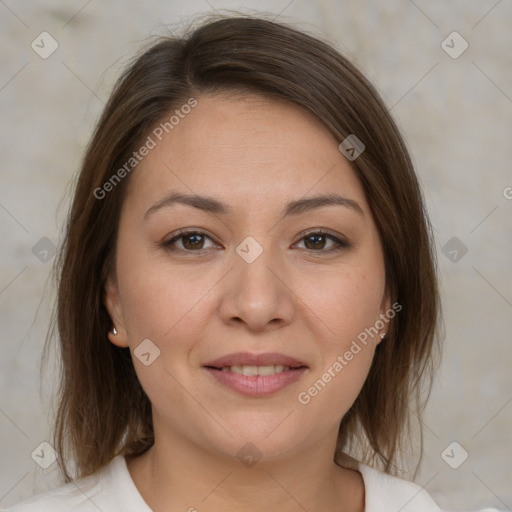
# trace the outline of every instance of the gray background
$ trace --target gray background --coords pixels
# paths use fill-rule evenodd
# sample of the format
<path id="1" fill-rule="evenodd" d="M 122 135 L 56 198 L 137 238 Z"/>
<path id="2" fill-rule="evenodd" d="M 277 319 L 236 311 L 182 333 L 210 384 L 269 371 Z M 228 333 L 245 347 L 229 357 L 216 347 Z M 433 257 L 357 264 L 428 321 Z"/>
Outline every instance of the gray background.
<path id="1" fill-rule="evenodd" d="M 163 34 L 169 24 L 179 28 L 183 20 L 213 9 L 238 9 L 243 12 L 268 11 L 326 38 L 355 61 L 376 85 L 389 106 L 410 147 L 436 232 L 446 329 L 445 355 L 424 420 L 424 459 L 415 481 L 425 486 L 442 507 L 460 509 L 492 505 L 503 510 L 512 510 L 512 386 L 510 375 L 512 348 L 512 187 L 512 72 L 512 2 L 508 0 L 463 1 L 355 0 L 204 1 L 72 1 L 46 0 L 42 6 L 35 2 L 0 0 L 1 51 L 0 82 L 1 141 L 0 222 L 1 248 L 0 281 L 1 362 L 0 385 L 0 507 L 6 507 L 56 484 L 56 464 L 42 470 L 30 455 L 48 437 L 51 414 L 48 406 L 53 387 L 51 370 L 39 389 L 39 364 L 54 294 L 48 282 L 53 245 L 58 244 L 69 201 L 70 186 L 91 131 L 123 63 L 153 34 Z M 30 46 L 42 31 L 48 31 L 60 46 L 51 56 L 43 60 Z M 452 31 L 458 31 L 470 46 L 456 59 L 447 54 L 440 44 Z M 455 440 L 469 453 L 467 461 L 453 470 L 440 455 Z M 454 465 L 463 453 L 457 445 L 448 459 Z M 462 47 L 448 40 L 453 52 Z"/>

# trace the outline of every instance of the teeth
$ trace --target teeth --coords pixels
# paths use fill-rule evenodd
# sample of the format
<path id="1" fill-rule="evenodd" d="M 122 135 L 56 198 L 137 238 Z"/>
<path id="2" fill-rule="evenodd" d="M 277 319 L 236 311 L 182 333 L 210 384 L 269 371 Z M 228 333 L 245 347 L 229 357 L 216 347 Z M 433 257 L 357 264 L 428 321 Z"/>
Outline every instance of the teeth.
<path id="1" fill-rule="evenodd" d="M 282 365 L 255 366 L 250 366 L 244 365 L 245 366 L 240 366 L 222 367 L 222 371 L 225 372 L 230 371 L 234 373 L 241 374 L 247 376 L 266 376 L 271 375 L 285 371 L 290 370 L 290 367 Z"/>
<path id="2" fill-rule="evenodd" d="M 275 366 L 271 365 L 269 366 L 265 366 L 255 367 L 256 370 L 257 368 L 257 374 L 260 375 L 264 376 L 268 375 L 272 375 L 277 372 L 276 371 Z"/>
<path id="3" fill-rule="evenodd" d="M 246 376 L 254 376 L 258 375 L 258 367 L 256 366 L 242 366 L 242 374 Z"/>

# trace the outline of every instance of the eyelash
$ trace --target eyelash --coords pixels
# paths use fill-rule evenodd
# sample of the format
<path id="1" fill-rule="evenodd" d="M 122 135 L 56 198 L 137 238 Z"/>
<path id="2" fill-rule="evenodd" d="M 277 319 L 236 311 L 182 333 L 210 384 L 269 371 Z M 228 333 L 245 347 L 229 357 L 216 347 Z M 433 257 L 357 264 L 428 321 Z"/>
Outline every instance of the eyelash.
<path id="1" fill-rule="evenodd" d="M 210 248 L 195 250 L 181 249 L 172 246 L 177 241 L 191 235 L 200 235 L 208 238 L 215 243 L 211 237 L 204 232 L 197 230 L 188 230 L 184 229 L 178 231 L 177 235 L 166 241 L 162 245 L 166 250 L 174 252 L 196 253 L 201 254 L 208 250 Z M 319 230 L 306 232 L 299 241 L 300 242 L 313 235 L 319 235 L 330 239 L 334 241 L 336 245 L 328 249 L 323 249 L 315 250 L 313 249 L 307 250 L 313 253 L 319 253 L 328 254 L 342 250 L 350 247 L 350 244 L 344 240 L 325 231 Z"/>

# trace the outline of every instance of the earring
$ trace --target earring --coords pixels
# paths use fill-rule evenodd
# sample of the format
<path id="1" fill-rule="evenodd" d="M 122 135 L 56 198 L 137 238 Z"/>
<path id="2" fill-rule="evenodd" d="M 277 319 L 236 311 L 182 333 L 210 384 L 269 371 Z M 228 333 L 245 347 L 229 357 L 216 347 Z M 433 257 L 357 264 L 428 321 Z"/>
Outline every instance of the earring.
<path id="1" fill-rule="evenodd" d="M 382 334 L 380 334 L 381 341 L 382 340 L 385 338 L 386 334 L 384 333 Z"/>
<path id="2" fill-rule="evenodd" d="M 117 335 L 118 332 L 116 328 L 114 327 L 113 326 L 112 333 L 114 336 Z"/>

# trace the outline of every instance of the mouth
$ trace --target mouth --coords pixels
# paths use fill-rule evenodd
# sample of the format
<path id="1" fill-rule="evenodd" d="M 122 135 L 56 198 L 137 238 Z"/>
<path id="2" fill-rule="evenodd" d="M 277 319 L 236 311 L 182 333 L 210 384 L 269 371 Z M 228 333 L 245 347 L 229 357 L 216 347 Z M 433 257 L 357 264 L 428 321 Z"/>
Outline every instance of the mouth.
<path id="1" fill-rule="evenodd" d="M 308 366 L 295 358 L 276 353 L 254 354 L 239 353 L 226 356 L 207 363 L 203 367 L 218 383 L 243 395 L 257 397 L 265 396 L 275 393 L 296 382 L 308 370 Z"/>
<path id="2" fill-rule="evenodd" d="M 293 369 L 299 369 L 297 368 L 291 368 L 290 366 L 280 365 L 267 365 L 263 366 L 243 365 L 232 365 L 234 366 L 212 367 L 206 366 L 206 368 L 210 368 L 214 370 L 219 370 L 223 372 L 231 372 L 242 375 L 249 376 L 267 376 L 276 374 Z"/>

